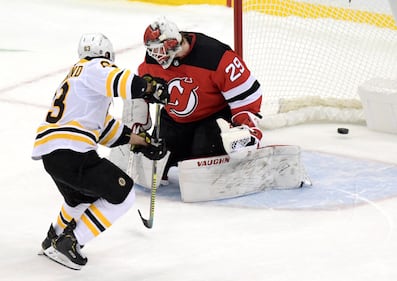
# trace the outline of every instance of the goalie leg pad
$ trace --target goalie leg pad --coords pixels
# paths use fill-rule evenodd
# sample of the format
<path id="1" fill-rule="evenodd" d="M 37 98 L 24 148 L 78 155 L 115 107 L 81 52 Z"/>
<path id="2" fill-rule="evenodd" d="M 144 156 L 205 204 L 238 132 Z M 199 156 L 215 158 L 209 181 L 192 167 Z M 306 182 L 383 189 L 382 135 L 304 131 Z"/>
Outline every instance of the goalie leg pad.
<path id="1" fill-rule="evenodd" d="M 300 147 L 296 146 L 269 146 L 257 149 L 248 153 L 244 159 L 240 159 L 232 158 L 227 155 L 195 159 L 182 161 L 178 163 L 179 171 L 179 181 L 182 201 L 187 202 L 197 202 L 230 198 L 253 193 L 269 189 L 287 189 L 300 188 L 304 182 L 308 179 L 303 166 L 300 160 Z"/>
<path id="2" fill-rule="evenodd" d="M 131 151 L 130 153 L 130 157 L 128 165 L 127 174 L 133 179 L 135 183 L 140 185 L 150 190 L 152 186 L 152 173 L 153 161 L 144 156 L 142 153 L 135 153 Z M 157 160 L 157 178 L 161 178 L 165 168 L 167 162 L 170 155 L 170 153 L 168 150 L 166 154 L 161 160 Z M 156 183 L 156 187 L 160 187 L 159 186 L 161 182 L 159 179 Z"/>
<path id="3" fill-rule="evenodd" d="M 273 187 L 275 189 L 285 189 L 301 187 L 304 183 L 307 184 L 311 183 L 306 173 L 303 164 L 301 163 L 300 146 L 284 145 L 278 146 L 267 146 L 273 149 L 273 155 L 271 161 L 272 161 Z"/>
<path id="4" fill-rule="evenodd" d="M 143 131 L 149 130 L 152 124 L 149 112 L 149 105 L 142 99 L 135 99 L 131 100 L 123 100 L 123 107 L 122 122 L 126 125 L 132 128 L 133 133 L 137 134 Z M 108 159 L 112 162 L 118 166 L 125 172 L 127 172 L 130 154 L 130 144 L 125 144 L 127 145 L 123 145 L 111 148 L 110 153 Z"/>
<path id="5" fill-rule="evenodd" d="M 125 144 L 127 145 L 122 145 L 115 147 L 113 147 L 110 151 L 108 159 L 120 168 L 125 172 L 127 171 L 128 162 L 130 155 L 130 144 Z"/>

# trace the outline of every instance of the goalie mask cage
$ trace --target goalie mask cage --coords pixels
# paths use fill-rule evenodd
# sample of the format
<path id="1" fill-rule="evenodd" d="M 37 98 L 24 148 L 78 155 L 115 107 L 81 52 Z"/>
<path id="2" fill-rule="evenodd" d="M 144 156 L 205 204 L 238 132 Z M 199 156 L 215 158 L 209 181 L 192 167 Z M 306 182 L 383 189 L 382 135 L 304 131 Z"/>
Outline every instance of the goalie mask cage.
<path id="1" fill-rule="evenodd" d="M 266 117 L 261 120 L 260 126 L 264 128 L 282 127 L 312 121 L 331 121 L 351 123 L 364 122 L 362 106 L 358 93 L 358 86 L 367 80 L 376 77 L 390 79 L 397 79 L 397 29 L 388 0 L 311 0 L 304 1 L 295 0 L 234 0 L 235 49 L 243 58 L 263 87 L 262 114 Z"/>

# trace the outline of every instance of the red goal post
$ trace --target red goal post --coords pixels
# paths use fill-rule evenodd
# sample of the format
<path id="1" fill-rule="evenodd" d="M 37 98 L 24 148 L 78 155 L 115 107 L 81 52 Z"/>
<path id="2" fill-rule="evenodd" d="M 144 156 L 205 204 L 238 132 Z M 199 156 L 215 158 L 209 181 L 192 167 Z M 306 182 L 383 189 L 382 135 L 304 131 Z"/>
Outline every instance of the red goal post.
<path id="1" fill-rule="evenodd" d="M 397 28 L 391 7 L 388 0 L 338 0 L 334 1 L 324 0 L 234 0 L 234 45 L 236 52 L 240 54 L 262 85 L 264 90 L 262 113 L 265 117 L 262 126 L 266 128 L 279 127 L 312 121 L 332 121 L 352 123 L 365 122 L 361 102 L 357 92 L 359 85 L 375 77 L 397 79 Z"/>
<path id="2" fill-rule="evenodd" d="M 243 50 L 242 48 L 243 44 L 243 40 L 242 19 L 242 12 L 243 14 L 242 7 L 242 1 L 240 0 L 234 0 L 234 48 L 237 53 L 241 56 L 243 56 Z"/>

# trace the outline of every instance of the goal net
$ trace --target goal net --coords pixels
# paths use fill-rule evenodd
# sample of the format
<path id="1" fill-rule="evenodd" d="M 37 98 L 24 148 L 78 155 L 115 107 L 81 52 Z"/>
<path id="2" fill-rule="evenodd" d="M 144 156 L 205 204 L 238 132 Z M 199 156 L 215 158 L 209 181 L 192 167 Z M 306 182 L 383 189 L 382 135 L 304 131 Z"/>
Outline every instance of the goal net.
<path id="1" fill-rule="evenodd" d="M 384 0 L 242 0 L 238 0 L 234 2 L 235 16 L 235 48 L 242 56 L 263 87 L 263 100 L 262 113 L 265 117 L 260 125 L 266 128 L 281 127 L 311 121 L 332 121 L 353 123 L 364 122 L 362 106 L 358 93 L 358 86 L 367 80 L 376 77 L 393 79 L 397 78 L 397 28 L 389 2 Z"/>

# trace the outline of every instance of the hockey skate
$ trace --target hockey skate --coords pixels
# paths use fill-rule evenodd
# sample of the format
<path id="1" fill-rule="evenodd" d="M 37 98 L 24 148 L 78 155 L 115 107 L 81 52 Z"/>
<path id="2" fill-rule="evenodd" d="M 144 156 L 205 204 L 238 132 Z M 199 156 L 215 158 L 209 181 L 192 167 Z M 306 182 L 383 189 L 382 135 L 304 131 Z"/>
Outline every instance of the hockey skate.
<path id="1" fill-rule="evenodd" d="M 74 270 L 78 270 L 82 268 L 86 264 L 88 259 L 80 252 L 81 247 L 78 243 L 76 238 L 73 232 L 76 226 L 76 221 L 72 220 L 65 229 L 62 234 L 60 234 L 58 238 L 52 240 L 52 246 L 45 250 L 44 249 L 44 254 L 52 260 Z"/>
<path id="2" fill-rule="evenodd" d="M 45 251 L 47 250 L 49 251 L 53 251 L 52 243 L 52 240 L 54 240 L 58 238 L 58 237 L 52 224 L 51 224 L 46 237 L 41 244 L 42 248 L 39 252 L 38 254 L 41 255 L 45 255 Z M 51 247 L 52 249 L 48 249 Z"/>

